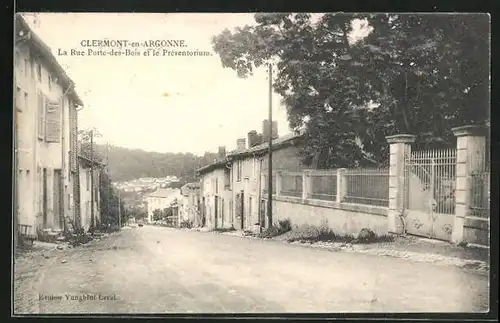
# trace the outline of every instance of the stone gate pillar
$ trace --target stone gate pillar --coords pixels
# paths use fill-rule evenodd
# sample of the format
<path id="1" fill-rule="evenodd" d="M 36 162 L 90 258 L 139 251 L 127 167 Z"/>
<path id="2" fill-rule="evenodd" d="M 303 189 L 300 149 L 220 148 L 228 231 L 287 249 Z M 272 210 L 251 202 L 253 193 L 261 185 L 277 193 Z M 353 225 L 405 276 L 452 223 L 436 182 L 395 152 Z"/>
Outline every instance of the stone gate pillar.
<path id="1" fill-rule="evenodd" d="M 415 142 L 416 137 L 414 135 L 406 134 L 401 134 L 397 135 L 389 136 L 386 139 L 390 146 L 389 186 L 389 199 L 388 222 L 388 232 L 400 234 L 404 233 L 404 226 L 400 216 L 404 210 L 405 184 L 405 171 L 404 167 L 405 163 L 405 155 L 409 155 L 411 152 L 411 144 Z"/>
<path id="2" fill-rule="evenodd" d="M 471 174 L 476 171 L 484 171 L 486 159 L 486 136 L 488 128 L 485 126 L 469 125 L 453 128 L 452 130 L 457 139 L 456 174 L 455 201 L 455 215 L 451 240 L 455 243 L 459 243 L 466 240 L 465 232 L 466 218 L 469 216 L 471 203 L 470 199 L 471 181 Z"/>

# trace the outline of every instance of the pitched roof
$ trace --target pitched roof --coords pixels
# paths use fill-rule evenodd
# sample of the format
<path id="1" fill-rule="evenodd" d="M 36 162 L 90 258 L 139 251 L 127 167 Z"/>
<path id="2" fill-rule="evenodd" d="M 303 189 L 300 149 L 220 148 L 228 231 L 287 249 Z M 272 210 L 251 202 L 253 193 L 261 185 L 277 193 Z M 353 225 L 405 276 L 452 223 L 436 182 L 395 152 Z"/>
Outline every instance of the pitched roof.
<path id="1" fill-rule="evenodd" d="M 195 189 L 200 187 L 200 184 L 197 182 L 191 182 L 189 183 L 185 183 L 187 184 L 183 185 L 181 189 Z"/>
<path id="2" fill-rule="evenodd" d="M 177 196 L 177 197 L 180 196 L 180 189 L 166 188 L 164 189 L 159 189 L 147 195 L 149 197 L 168 198 L 168 197 Z"/>
<path id="3" fill-rule="evenodd" d="M 213 170 L 223 168 L 225 168 L 225 166 L 227 162 L 227 160 L 223 159 L 225 160 L 220 160 L 208 165 L 202 167 L 196 170 L 197 173 L 201 175 L 212 171 Z"/>
<path id="4" fill-rule="evenodd" d="M 244 150 L 239 150 L 233 151 L 228 154 L 228 159 L 235 159 L 250 156 L 256 154 L 260 154 L 268 152 L 268 142 L 267 142 Z M 279 149 L 289 144 L 293 143 L 293 141 L 302 137 L 302 134 L 291 133 L 277 138 L 272 141 L 272 150 Z"/>
<path id="5" fill-rule="evenodd" d="M 78 157 L 79 159 L 84 161 L 88 163 L 89 164 L 93 162 L 95 166 L 96 165 L 99 166 L 104 167 L 105 165 L 104 163 L 96 159 L 93 160 L 93 161 L 89 158 L 81 154 L 79 154 Z"/>
<path id="6" fill-rule="evenodd" d="M 21 31 L 26 32 L 27 35 L 26 38 L 31 46 L 37 50 L 46 60 L 50 65 L 50 66 L 56 73 L 62 84 L 66 88 L 70 88 L 68 93 L 71 97 L 78 105 L 83 106 L 83 102 L 75 91 L 73 82 L 59 63 L 49 47 L 45 43 L 33 30 L 29 25 L 22 15 L 18 13 L 15 15 L 16 29 L 16 36 L 19 36 L 17 32 Z"/>

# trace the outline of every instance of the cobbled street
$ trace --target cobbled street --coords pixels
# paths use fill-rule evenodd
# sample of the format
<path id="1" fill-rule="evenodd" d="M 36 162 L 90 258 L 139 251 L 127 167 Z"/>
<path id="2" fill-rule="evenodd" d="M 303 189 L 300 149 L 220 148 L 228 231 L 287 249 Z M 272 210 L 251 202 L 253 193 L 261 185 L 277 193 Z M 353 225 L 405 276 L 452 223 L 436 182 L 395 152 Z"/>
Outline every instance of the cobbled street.
<path id="1" fill-rule="evenodd" d="M 336 252 L 293 245 L 287 245 L 274 241 L 241 238 L 227 235 L 149 226 L 122 231 L 90 244 L 72 249 L 39 252 L 17 259 L 15 270 L 15 314 L 30 313 L 188 313 L 305 312 L 454 312 L 488 311 L 488 277 L 455 267 L 363 254 Z"/>

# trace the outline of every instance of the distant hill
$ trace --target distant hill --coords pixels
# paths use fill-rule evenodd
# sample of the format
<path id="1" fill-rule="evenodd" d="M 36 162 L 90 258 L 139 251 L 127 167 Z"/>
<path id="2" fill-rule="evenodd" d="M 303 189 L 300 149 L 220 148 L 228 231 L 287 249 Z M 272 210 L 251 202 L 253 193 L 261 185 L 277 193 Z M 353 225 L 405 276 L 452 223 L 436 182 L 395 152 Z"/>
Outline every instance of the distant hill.
<path id="1" fill-rule="evenodd" d="M 110 177 L 114 181 L 124 181 L 142 177 L 165 177 L 169 175 L 174 175 L 180 178 L 182 182 L 188 182 L 194 180 L 195 169 L 212 163 L 218 154 L 206 152 L 203 156 L 199 156 L 189 153 L 167 153 L 149 152 L 138 149 L 131 149 L 109 145 L 109 154 L 107 153 L 107 145 L 96 145 L 96 151 L 105 163 L 107 154 Z"/>

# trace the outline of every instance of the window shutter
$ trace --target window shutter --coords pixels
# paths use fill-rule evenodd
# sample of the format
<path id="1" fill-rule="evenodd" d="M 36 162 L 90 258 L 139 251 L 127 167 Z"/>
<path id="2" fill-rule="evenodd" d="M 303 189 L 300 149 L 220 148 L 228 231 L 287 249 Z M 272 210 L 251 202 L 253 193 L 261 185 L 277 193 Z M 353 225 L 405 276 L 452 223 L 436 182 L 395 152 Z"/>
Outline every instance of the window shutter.
<path id="1" fill-rule="evenodd" d="M 44 134 L 45 126 L 44 128 L 45 120 L 45 101 L 43 96 L 41 92 L 39 90 L 37 93 L 37 106 L 38 130 L 37 128 L 38 134 L 38 138 L 40 139 L 44 139 Z"/>
<path id="2" fill-rule="evenodd" d="M 69 112 L 70 110 L 69 116 L 70 114 L 70 127 L 71 131 L 70 135 L 71 141 L 71 148 L 70 146 L 71 152 L 71 170 L 75 172 L 76 172 L 77 168 L 77 120 L 76 111 L 73 106 L 70 105 Z"/>
<path id="3" fill-rule="evenodd" d="M 47 99 L 46 104 L 46 119 L 45 140 L 48 142 L 55 142 L 57 143 L 61 141 L 61 107 L 59 102 L 49 102 Z"/>

